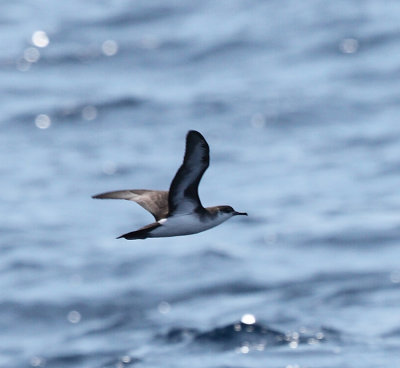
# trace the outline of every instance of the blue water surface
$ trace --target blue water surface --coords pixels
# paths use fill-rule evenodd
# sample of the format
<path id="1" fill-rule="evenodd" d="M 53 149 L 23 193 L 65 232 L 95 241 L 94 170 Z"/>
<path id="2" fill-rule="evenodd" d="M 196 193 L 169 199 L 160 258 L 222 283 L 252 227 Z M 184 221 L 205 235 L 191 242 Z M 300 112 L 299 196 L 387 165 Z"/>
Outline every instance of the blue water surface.
<path id="1" fill-rule="evenodd" d="M 216 1 L 76 1 L 4 1 L 0 6 L 0 158 L 1 190 L 0 213 L 0 367 L 104 367 L 327 368 L 400 366 L 400 109 L 399 80 L 400 74 L 399 1 L 310 1 L 244 0 Z M 118 189 L 166 189 L 182 159 L 187 130 L 198 129 L 211 145 L 211 164 L 199 187 L 203 205 L 229 204 L 250 214 L 248 218 L 235 218 L 216 228 L 193 236 L 135 241 L 115 240 L 116 236 L 150 223 L 153 217 L 136 204 L 125 201 L 94 201 L 90 195 Z"/>

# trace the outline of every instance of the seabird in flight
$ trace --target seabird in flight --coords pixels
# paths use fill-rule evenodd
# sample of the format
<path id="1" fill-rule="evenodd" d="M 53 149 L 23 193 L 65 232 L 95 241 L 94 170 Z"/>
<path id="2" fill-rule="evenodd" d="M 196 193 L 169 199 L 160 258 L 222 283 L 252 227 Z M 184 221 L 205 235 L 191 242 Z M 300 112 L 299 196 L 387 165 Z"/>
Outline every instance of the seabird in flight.
<path id="1" fill-rule="evenodd" d="M 171 183 L 169 191 L 149 190 L 121 190 L 99 194 L 91 197 L 101 199 L 122 199 L 134 201 L 152 214 L 156 221 L 139 229 L 117 237 L 131 240 L 161 237 L 169 237 L 193 234 L 201 232 L 216 226 L 236 215 L 248 215 L 244 212 L 237 212 L 231 206 L 223 205 L 203 208 L 198 193 L 198 187 L 201 179 L 209 164 L 209 145 L 199 132 L 192 130 L 187 133 L 186 140 L 186 148 L 183 162 Z"/>

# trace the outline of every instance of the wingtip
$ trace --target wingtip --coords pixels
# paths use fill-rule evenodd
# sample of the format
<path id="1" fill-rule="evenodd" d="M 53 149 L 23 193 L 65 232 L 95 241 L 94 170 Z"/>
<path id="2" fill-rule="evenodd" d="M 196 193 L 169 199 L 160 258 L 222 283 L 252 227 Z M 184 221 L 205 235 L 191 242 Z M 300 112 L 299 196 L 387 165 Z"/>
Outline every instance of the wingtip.
<path id="1" fill-rule="evenodd" d="M 188 145 L 197 144 L 199 141 L 203 147 L 208 151 L 209 151 L 209 146 L 206 140 L 203 135 L 199 132 L 195 130 L 189 130 L 186 137 L 186 147 L 188 147 Z"/>
<path id="2" fill-rule="evenodd" d="M 101 193 L 94 195 L 91 196 L 91 198 L 96 199 L 113 199 L 113 197 L 110 197 L 110 194 L 114 192 L 104 192 L 106 193 Z"/>
<path id="3" fill-rule="evenodd" d="M 189 130 L 187 134 L 188 139 L 191 136 L 197 136 L 202 139 L 204 140 L 204 136 L 199 132 L 195 130 Z"/>

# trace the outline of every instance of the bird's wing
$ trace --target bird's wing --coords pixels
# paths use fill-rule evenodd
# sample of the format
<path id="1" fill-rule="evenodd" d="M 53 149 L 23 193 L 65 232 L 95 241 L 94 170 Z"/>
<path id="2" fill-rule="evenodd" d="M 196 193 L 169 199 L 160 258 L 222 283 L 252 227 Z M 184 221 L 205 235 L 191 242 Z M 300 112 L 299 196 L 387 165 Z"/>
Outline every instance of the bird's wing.
<path id="1" fill-rule="evenodd" d="M 190 213 L 198 209 L 202 209 L 203 207 L 199 198 L 198 191 L 199 182 L 209 165 L 209 147 L 203 136 L 198 132 L 193 130 L 188 132 L 186 139 L 186 148 L 183 162 L 171 183 L 168 197 L 169 211 L 169 215 L 183 214 Z"/>
<path id="2" fill-rule="evenodd" d="M 122 199 L 134 201 L 148 211 L 154 216 L 156 221 L 166 217 L 168 214 L 168 191 L 146 190 L 121 190 L 117 191 L 102 193 L 94 196 L 91 198 L 102 199 Z"/>

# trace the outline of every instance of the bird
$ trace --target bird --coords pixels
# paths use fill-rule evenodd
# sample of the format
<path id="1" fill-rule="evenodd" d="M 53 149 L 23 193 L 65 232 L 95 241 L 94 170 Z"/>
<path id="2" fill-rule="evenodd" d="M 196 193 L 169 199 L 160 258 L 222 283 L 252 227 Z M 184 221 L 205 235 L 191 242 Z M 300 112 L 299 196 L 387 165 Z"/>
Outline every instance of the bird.
<path id="1" fill-rule="evenodd" d="M 234 216 L 242 215 L 247 216 L 247 212 L 238 212 L 228 205 L 221 205 L 209 207 L 203 207 L 198 194 L 198 189 L 201 178 L 209 166 L 209 146 L 202 134 L 195 130 L 191 130 L 187 132 L 184 158 L 182 164 L 176 173 L 170 185 L 169 191 L 141 189 L 123 190 L 101 193 L 91 197 L 97 199 L 120 199 L 129 200 L 137 203 L 154 216 L 156 221 L 136 230 L 129 232 L 117 237 L 117 239 L 123 238 L 130 240 L 188 235 L 198 233 L 214 227 L 224 222 Z"/>

